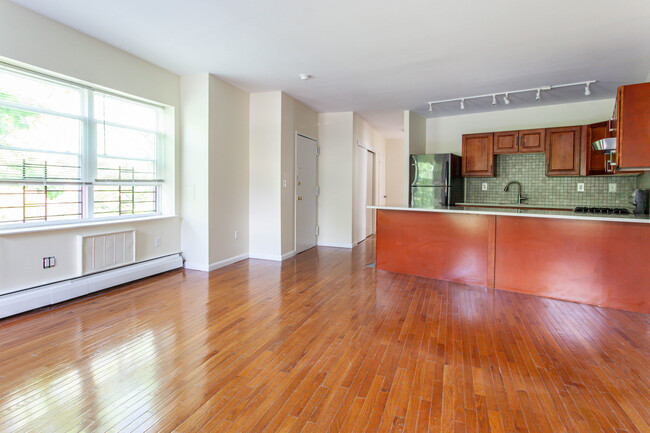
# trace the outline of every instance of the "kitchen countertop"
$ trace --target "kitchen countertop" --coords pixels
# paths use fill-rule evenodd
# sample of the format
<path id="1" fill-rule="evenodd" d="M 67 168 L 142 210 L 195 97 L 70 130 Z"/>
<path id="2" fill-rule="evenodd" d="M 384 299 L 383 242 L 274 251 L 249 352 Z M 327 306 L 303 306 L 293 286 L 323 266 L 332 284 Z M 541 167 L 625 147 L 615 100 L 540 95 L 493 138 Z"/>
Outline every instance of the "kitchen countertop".
<path id="1" fill-rule="evenodd" d="M 585 220 L 639 223 L 650 223 L 650 216 L 646 214 L 644 215 L 618 215 L 588 214 L 576 213 L 569 210 L 564 211 L 558 210 L 518 209 L 499 207 L 473 207 L 455 206 L 428 208 L 412 208 L 405 205 L 388 205 L 384 206 L 366 206 L 370 209 L 407 211 L 420 212 L 434 212 L 489 215 L 495 215 L 546 218 Z"/>

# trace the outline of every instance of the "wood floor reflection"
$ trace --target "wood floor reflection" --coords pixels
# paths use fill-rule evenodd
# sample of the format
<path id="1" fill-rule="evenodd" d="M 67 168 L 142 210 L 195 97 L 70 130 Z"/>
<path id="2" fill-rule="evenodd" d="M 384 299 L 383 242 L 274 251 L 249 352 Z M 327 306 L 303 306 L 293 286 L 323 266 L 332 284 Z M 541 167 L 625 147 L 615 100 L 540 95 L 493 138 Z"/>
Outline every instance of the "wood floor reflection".
<path id="1" fill-rule="evenodd" d="M 250 259 L 211 273 L 175 271 L 45 310 L 0 320 L 0 431 L 65 432 L 69 431 L 344 432 L 650 432 L 650 319 L 644 315 L 389 273 L 368 268 L 373 248 L 371 239 L 352 250 L 318 247 L 282 263 Z"/>

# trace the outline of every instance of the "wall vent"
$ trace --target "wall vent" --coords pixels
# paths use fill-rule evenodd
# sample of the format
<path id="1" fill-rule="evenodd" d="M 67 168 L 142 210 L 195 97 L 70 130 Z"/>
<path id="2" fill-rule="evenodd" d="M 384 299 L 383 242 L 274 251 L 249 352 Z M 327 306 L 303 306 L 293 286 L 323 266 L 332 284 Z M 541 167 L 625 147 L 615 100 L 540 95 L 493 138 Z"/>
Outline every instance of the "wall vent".
<path id="1" fill-rule="evenodd" d="M 86 236 L 81 236 L 82 264 L 81 262 L 82 275 L 85 275 L 133 263 L 135 262 L 135 230 L 124 231 Z"/>

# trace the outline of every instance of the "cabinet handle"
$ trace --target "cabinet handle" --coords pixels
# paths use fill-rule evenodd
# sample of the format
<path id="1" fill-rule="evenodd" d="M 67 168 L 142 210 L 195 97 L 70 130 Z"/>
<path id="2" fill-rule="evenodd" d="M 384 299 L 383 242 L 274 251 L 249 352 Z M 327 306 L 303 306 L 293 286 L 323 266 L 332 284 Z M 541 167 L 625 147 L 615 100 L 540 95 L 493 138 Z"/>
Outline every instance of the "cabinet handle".
<path id="1" fill-rule="evenodd" d="M 521 148 L 521 136 L 518 136 L 518 148 Z"/>
<path id="2" fill-rule="evenodd" d="M 489 170 L 490 174 L 493 174 L 493 164 L 491 164 L 490 167 L 490 172 Z"/>

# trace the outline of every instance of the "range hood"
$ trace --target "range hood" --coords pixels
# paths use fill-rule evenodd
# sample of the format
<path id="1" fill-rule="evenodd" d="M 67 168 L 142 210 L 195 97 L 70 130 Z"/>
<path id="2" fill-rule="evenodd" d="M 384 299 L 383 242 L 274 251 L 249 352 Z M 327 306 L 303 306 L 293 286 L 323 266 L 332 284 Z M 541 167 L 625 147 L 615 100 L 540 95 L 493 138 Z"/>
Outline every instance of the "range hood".
<path id="1" fill-rule="evenodd" d="M 611 153 L 616 151 L 616 146 L 617 142 L 616 138 L 605 138 L 592 143 L 592 148 L 597 151 L 603 151 L 606 153 Z"/>

